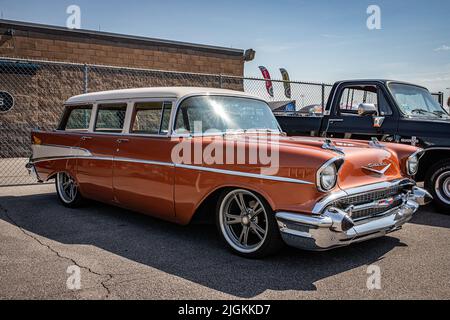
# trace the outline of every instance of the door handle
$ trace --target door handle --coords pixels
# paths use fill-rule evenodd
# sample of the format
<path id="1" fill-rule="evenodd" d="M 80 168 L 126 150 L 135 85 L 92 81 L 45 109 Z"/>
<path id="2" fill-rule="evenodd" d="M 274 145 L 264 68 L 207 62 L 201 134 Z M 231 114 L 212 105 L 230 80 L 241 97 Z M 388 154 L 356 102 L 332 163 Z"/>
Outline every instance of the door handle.
<path id="1" fill-rule="evenodd" d="M 328 121 L 329 123 L 342 122 L 345 120 L 343 119 L 329 119 Z"/>
<path id="2" fill-rule="evenodd" d="M 81 140 L 86 141 L 86 140 L 90 140 L 93 138 L 89 136 L 83 136 L 82 135 Z"/>
<path id="3" fill-rule="evenodd" d="M 129 139 L 117 139 L 117 142 L 120 143 L 125 143 L 129 142 Z"/>

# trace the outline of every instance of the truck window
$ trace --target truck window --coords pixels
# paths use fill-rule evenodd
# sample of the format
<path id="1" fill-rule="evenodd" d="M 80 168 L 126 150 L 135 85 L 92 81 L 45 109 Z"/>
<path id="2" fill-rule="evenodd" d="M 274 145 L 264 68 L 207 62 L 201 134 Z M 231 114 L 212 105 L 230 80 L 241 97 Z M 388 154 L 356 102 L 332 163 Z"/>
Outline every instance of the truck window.
<path id="1" fill-rule="evenodd" d="M 170 116 L 172 105 L 171 103 L 157 102 L 146 102 L 142 103 L 136 103 L 135 106 L 130 133 L 143 134 L 155 134 L 166 135 L 168 131 Z"/>
<path id="2" fill-rule="evenodd" d="M 340 109 L 340 113 L 357 114 L 359 105 L 363 103 L 369 103 L 377 105 L 378 101 L 376 90 L 376 87 L 370 87 L 370 90 L 366 89 L 350 87 L 344 89 L 341 97 L 339 109 Z"/>
<path id="3" fill-rule="evenodd" d="M 60 130 L 73 131 L 87 131 L 89 128 L 92 110 L 92 106 L 84 106 L 68 107 L 61 123 L 59 127 Z"/>
<path id="4" fill-rule="evenodd" d="M 118 133 L 122 132 L 124 124 L 125 117 L 127 106 L 126 102 L 119 104 L 107 104 L 99 105 L 97 115 L 95 127 L 95 131 L 97 132 Z"/>
<path id="5" fill-rule="evenodd" d="M 363 103 L 373 104 L 377 107 L 379 115 L 391 115 L 392 113 L 384 93 L 375 86 L 364 86 L 360 87 L 350 87 L 343 89 L 340 101 L 339 110 L 340 114 L 357 115 L 359 105 Z"/>

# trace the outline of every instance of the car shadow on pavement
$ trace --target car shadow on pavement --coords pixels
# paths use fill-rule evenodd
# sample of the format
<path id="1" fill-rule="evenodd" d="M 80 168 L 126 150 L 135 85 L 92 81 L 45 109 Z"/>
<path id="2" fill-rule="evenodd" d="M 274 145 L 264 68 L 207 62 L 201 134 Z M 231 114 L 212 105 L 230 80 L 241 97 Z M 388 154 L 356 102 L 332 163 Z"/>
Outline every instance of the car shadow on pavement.
<path id="1" fill-rule="evenodd" d="M 450 215 L 442 213 L 437 213 L 434 209 L 432 205 L 427 206 L 422 208 L 410 221 L 410 223 L 421 225 L 436 227 L 445 228 L 450 228 Z"/>
<path id="2" fill-rule="evenodd" d="M 134 261 L 221 292 L 244 298 L 251 298 L 267 290 L 316 290 L 315 282 L 361 266 L 373 264 L 397 246 L 405 246 L 396 238 L 388 236 L 347 247 L 325 252 L 308 252 L 286 247 L 280 254 L 261 260 L 249 260 L 236 256 L 229 252 L 219 240 L 215 227 L 210 225 L 198 225 L 180 226 L 118 208 L 98 203 L 91 203 L 80 209 L 68 209 L 59 204 L 55 194 L 40 194 L 20 197 L 0 197 L 0 218 L 10 223 L 15 223 L 23 229 L 41 236 L 64 244 L 91 245 Z M 364 269 L 362 278 L 366 278 Z"/>

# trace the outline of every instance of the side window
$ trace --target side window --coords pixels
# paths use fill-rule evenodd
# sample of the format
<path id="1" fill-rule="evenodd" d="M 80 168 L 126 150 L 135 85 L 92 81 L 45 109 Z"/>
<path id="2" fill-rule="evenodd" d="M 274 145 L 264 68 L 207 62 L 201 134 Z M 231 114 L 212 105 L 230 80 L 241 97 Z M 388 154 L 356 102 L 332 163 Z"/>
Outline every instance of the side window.
<path id="1" fill-rule="evenodd" d="M 362 103 L 374 104 L 378 110 L 378 114 L 382 116 L 392 115 L 392 111 L 389 105 L 389 103 L 383 91 L 375 86 L 366 86 L 364 87 L 349 87 L 344 89 L 341 97 L 339 109 L 340 113 L 344 115 L 349 115 L 354 114 L 355 116 L 358 112 L 358 106 Z"/>
<path id="2" fill-rule="evenodd" d="M 125 116 L 127 107 L 127 103 L 121 103 L 119 104 L 107 104 L 99 105 L 97 115 L 95 127 L 95 132 L 121 133 L 124 125 Z"/>
<path id="3" fill-rule="evenodd" d="M 136 103 L 135 106 L 130 133 L 145 134 L 155 134 L 166 135 L 168 132 L 172 103 L 154 102 L 144 102 L 142 103 Z"/>
<path id="4" fill-rule="evenodd" d="M 342 92 L 339 108 L 340 114 L 357 114 L 359 105 L 363 103 L 373 104 L 378 108 L 378 99 L 377 88 L 374 86 L 367 86 L 363 87 L 351 87 L 345 88 Z"/>
<path id="5" fill-rule="evenodd" d="M 92 111 L 92 106 L 77 106 L 75 107 L 70 107 L 68 108 L 61 124 L 59 128 L 60 130 L 75 131 L 87 131 L 89 127 Z"/>

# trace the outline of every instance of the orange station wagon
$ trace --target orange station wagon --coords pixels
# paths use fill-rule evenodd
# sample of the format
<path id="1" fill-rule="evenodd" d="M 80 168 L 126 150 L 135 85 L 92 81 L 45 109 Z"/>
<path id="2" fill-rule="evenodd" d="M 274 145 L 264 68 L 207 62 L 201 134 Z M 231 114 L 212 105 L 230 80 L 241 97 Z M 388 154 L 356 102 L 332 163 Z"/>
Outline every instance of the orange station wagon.
<path id="1" fill-rule="evenodd" d="M 79 206 L 85 198 L 96 200 L 185 225 L 200 216 L 215 219 L 220 236 L 231 250 L 244 257 L 259 258 L 275 252 L 285 244 L 306 250 L 325 250 L 381 236 L 401 228 L 420 207 L 431 200 L 429 193 L 417 187 L 412 179 L 417 170 L 422 150 L 410 146 L 386 143 L 306 137 L 288 137 L 282 132 L 267 103 L 260 99 L 242 92 L 208 88 L 169 87 L 119 90 L 86 94 L 70 98 L 65 105 L 65 111 L 57 130 L 50 132 L 36 131 L 32 133 L 32 155 L 27 168 L 41 182 L 55 179 L 57 194 L 63 205 L 70 207 Z"/>

